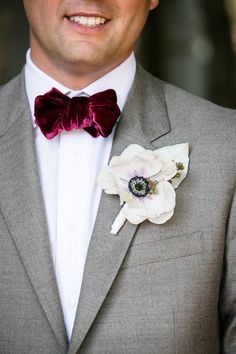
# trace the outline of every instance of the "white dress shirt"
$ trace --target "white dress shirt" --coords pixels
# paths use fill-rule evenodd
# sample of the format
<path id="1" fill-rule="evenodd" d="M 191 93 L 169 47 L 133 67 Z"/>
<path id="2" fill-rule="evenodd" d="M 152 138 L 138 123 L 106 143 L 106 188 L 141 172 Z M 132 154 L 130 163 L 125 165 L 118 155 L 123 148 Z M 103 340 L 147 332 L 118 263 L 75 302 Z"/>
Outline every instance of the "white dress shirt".
<path id="1" fill-rule="evenodd" d="M 62 132 L 52 140 L 47 140 L 38 127 L 34 124 L 36 149 L 43 195 L 47 218 L 51 250 L 66 327 L 69 339 L 71 337 L 82 281 L 87 252 L 97 212 L 101 194 L 101 190 L 96 183 L 96 179 L 99 172 L 108 162 L 112 144 L 114 132 L 107 138 L 99 137 L 95 139 L 82 129 L 69 132 Z M 133 53 L 128 59 L 115 69 L 82 90 L 78 92 L 73 91 L 57 82 L 36 67 L 30 57 L 30 51 L 27 52 L 25 72 L 26 90 L 34 122 L 34 101 L 36 96 L 44 94 L 54 87 L 71 97 L 82 95 L 89 95 L 112 88 L 116 91 L 119 106 L 122 111 L 134 79 L 136 68 L 136 61 Z"/>

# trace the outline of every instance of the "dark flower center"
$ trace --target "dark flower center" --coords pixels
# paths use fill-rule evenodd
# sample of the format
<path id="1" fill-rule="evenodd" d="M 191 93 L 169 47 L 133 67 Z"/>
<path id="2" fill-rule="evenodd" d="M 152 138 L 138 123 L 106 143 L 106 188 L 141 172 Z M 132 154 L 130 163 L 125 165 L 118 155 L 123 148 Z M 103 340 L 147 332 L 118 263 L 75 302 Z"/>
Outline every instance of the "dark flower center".
<path id="1" fill-rule="evenodd" d="M 139 197 L 145 197 L 149 192 L 149 183 L 147 179 L 143 177 L 138 176 L 134 176 L 136 177 L 131 178 L 128 184 L 128 187 L 130 191 L 134 196 Z"/>

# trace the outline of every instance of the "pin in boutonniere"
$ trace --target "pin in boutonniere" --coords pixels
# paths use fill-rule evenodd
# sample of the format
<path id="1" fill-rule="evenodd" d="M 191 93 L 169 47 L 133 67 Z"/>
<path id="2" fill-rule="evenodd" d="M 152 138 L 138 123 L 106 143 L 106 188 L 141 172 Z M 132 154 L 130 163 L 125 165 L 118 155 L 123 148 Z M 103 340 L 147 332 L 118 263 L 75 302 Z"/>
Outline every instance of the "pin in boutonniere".
<path id="1" fill-rule="evenodd" d="M 151 222 L 157 224 L 163 224 L 173 216 L 176 200 L 176 195 L 175 190 L 187 175 L 189 159 L 188 144 L 186 143 L 161 148 L 154 151 L 146 150 L 142 147 L 134 144 L 127 147 L 120 156 L 116 156 L 112 158 L 108 166 L 101 171 L 98 177 L 98 183 L 107 194 L 115 194 L 119 195 L 122 208 L 112 226 L 111 233 L 116 235 L 127 219 L 131 224 L 139 224 L 147 219 Z"/>

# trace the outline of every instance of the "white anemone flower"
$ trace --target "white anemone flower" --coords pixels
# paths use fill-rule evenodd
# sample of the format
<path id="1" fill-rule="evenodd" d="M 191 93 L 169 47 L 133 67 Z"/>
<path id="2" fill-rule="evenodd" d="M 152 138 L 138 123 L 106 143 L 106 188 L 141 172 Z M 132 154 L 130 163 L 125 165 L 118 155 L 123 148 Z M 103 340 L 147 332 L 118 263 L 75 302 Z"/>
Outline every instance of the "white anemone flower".
<path id="1" fill-rule="evenodd" d="M 111 234 L 117 234 L 120 229 L 126 220 L 133 224 L 139 224 L 145 220 L 149 221 L 156 224 L 163 224 L 173 216 L 176 200 L 176 195 L 175 190 L 186 176 L 188 168 L 188 144 L 187 143 L 162 148 L 154 151 L 146 150 L 140 146 L 135 144 L 128 146 L 120 156 L 116 156 L 111 159 L 110 164 L 101 171 L 98 177 L 98 183 L 107 194 L 115 194 L 119 195 L 122 208 L 115 221 L 112 226 Z"/>

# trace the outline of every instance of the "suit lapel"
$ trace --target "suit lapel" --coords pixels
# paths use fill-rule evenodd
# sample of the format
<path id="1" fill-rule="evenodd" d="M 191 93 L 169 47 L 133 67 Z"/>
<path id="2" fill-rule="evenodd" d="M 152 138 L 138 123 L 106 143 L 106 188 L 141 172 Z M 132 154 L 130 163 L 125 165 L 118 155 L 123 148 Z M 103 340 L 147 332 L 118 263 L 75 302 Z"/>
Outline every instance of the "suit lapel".
<path id="1" fill-rule="evenodd" d="M 0 186 L 0 209 L 29 278 L 40 303 L 51 326 L 63 353 L 67 351 L 67 341 L 63 318 L 50 251 L 47 226 L 38 174 L 34 143 L 33 128 L 30 114 L 25 93 L 23 74 L 13 82 L 15 83 L 10 84 L 1 91 L 1 98 L 0 111 L 2 115 L 0 119 L 4 119 L 0 129 L 0 153 L 1 159 Z M 11 98 L 15 97 L 14 102 Z"/>
<path id="2" fill-rule="evenodd" d="M 109 291 L 122 263 L 136 230 L 136 226 L 126 222 L 116 237 L 109 233 L 112 224 L 120 210 L 119 200 L 117 196 L 109 195 L 103 193 L 101 199 L 93 233 L 90 244 L 86 263 L 80 297 L 73 331 L 68 353 L 73 354 L 77 352 L 89 330 L 97 314 Z M 152 143 L 158 138 L 170 131 L 170 127 L 167 115 L 161 83 L 154 79 L 139 67 L 138 68 L 135 81 L 116 131 L 112 149 L 111 156 L 119 155 L 127 146 L 134 143 L 139 144 L 148 149 L 153 149 Z"/>

